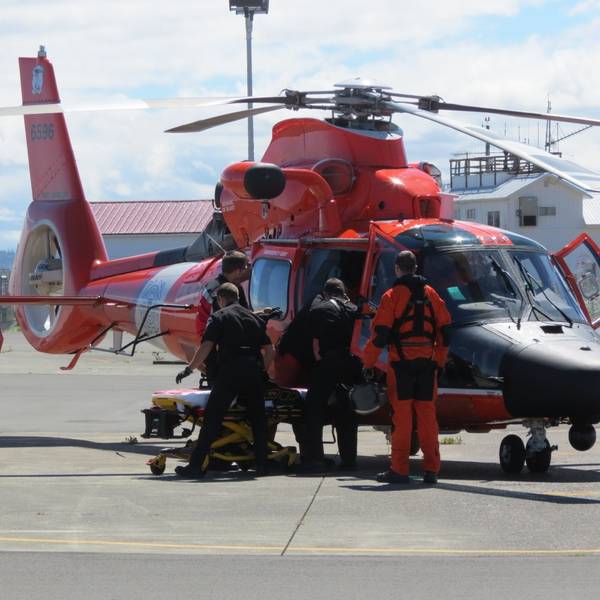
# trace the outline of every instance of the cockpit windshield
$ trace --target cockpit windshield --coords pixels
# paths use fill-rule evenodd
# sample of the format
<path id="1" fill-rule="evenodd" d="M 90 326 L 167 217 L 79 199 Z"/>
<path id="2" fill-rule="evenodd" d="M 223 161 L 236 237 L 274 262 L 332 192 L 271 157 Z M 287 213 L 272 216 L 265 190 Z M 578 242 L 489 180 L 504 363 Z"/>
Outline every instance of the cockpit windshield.
<path id="1" fill-rule="evenodd" d="M 446 303 L 455 324 L 467 323 L 484 320 L 512 320 L 516 322 L 521 312 L 523 299 L 513 275 L 506 270 L 499 250 L 473 250 L 430 254 L 424 257 L 422 269 L 424 275 Z"/>
<path id="2" fill-rule="evenodd" d="M 586 320 L 576 300 L 570 292 L 566 284 L 551 261 L 548 255 L 540 253 L 514 250 L 508 252 L 516 268 L 515 270 L 528 294 L 531 305 L 529 320 L 566 321 L 585 322 Z"/>

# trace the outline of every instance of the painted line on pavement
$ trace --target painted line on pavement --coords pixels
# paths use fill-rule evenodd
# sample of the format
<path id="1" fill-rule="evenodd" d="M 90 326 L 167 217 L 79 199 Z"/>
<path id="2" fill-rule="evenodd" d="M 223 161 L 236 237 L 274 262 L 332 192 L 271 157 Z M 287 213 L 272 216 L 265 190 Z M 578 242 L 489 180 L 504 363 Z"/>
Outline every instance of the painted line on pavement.
<path id="1" fill-rule="evenodd" d="M 347 547 L 299 547 L 288 547 L 286 554 L 365 554 L 410 555 L 442 555 L 519 556 L 534 556 L 553 555 L 557 556 L 578 555 L 600 555 L 600 548 L 531 549 L 470 549 L 426 548 L 393 548 Z M 143 542 L 110 540 L 74 540 L 27 537 L 14 537 L 0 536 L 0 542 L 13 543 L 25 543 L 74 546 L 96 546 L 125 547 L 149 549 L 197 550 L 244 552 L 250 551 L 281 554 L 282 546 L 236 545 L 216 545 L 185 543 Z"/>

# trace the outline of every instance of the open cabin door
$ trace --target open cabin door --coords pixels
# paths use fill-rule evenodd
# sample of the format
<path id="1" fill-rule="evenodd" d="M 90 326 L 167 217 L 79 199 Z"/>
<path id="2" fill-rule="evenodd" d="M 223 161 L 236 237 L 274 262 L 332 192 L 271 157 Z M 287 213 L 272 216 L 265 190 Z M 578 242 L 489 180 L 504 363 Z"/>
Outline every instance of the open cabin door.
<path id="1" fill-rule="evenodd" d="M 600 248 L 587 233 L 583 233 L 552 256 L 562 271 L 581 307 L 592 326 L 596 329 L 600 326 Z"/>
<path id="2" fill-rule="evenodd" d="M 395 260 L 398 253 L 406 248 L 384 232 L 377 224 L 371 223 L 369 235 L 369 246 L 361 283 L 361 296 L 367 300 L 363 308 L 363 313 L 370 312 L 374 315 L 383 294 L 392 287 L 396 278 L 395 271 Z M 370 337 L 372 319 L 365 318 L 356 322 L 352 343 L 352 352 L 362 358 L 365 346 Z M 383 349 L 379 356 L 377 367 L 382 370 L 386 370 L 387 356 L 387 349 Z"/>
<path id="3" fill-rule="evenodd" d="M 294 317 L 295 305 L 295 285 L 298 266 L 302 258 L 302 250 L 296 241 L 261 240 L 255 243 L 252 250 L 252 271 L 248 287 L 248 297 L 250 306 L 253 311 L 258 311 L 268 308 L 279 308 L 283 315 L 278 319 L 271 319 L 268 323 L 268 331 L 271 338 L 274 342 L 280 337 L 287 323 Z"/>

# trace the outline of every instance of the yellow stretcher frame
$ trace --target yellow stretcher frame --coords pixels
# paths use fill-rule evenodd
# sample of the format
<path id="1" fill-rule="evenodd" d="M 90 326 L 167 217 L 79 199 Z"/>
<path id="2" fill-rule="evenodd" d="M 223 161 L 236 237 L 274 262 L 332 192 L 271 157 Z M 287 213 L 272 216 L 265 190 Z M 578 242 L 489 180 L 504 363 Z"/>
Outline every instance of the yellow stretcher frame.
<path id="1" fill-rule="evenodd" d="M 250 468 L 254 460 L 252 427 L 249 422 L 245 420 L 245 410 L 233 407 L 228 412 L 223 423 L 220 437 L 214 441 L 202 469 L 209 468 L 218 461 L 224 466 L 236 463 L 241 470 L 245 471 Z M 276 417 L 277 411 L 272 415 L 268 417 L 268 460 L 276 463 L 285 469 L 290 467 L 296 462 L 298 453 L 295 446 L 283 446 L 274 440 L 277 425 L 284 419 Z M 195 444 L 190 439 L 184 447 L 163 448 L 160 453 L 146 463 L 150 468 L 151 473 L 158 476 L 163 474 L 166 468 L 167 458 L 188 462 Z M 164 410 L 177 411 L 177 406 L 182 401 L 167 397 L 155 397 L 152 404 Z M 202 427 L 202 417 L 197 417 L 190 413 L 185 419 L 182 415 L 182 422 L 189 421 Z"/>

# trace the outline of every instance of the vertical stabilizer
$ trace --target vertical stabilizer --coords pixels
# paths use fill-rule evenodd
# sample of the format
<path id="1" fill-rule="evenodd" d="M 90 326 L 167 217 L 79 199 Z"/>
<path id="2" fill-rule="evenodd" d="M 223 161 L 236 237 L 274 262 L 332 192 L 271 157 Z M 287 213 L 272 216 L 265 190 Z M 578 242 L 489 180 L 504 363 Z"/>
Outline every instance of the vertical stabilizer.
<path id="1" fill-rule="evenodd" d="M 62 113 L 30 115 L 24 116 L 33 200 L 85 200 L 84 195 L 67 130 L 64 116 Z M 46 57 L 45 52 L 41 51 L 37 58 L 19 58 L 23 105 L 60 103 L 53 66 Z"/>
<path id="2" fill-rule="evenodd" d="M 10 290 L 13 295 L 76 295 L 88 284 L 93 263 L 107 260 L 105 247 L 90 207 L 85 198 L 63 114 L 56 112 L 24 116 L 33 200 L 28 209 L 11 278 Z M 17 311 L 18 320 L 31 344 L 38 349 L 50 352 L 69 352 L 81 347 L 83 341 L 97 331 L 97 324 L 89 320 L 90 332 L 73 327 L 82 308 L 67 306 L 20 306 Z M 36 58 L 19 58 L 23 105 L 35 105 L 54 104 L 60 101 L 53 67 L 42 46 Z"/>

